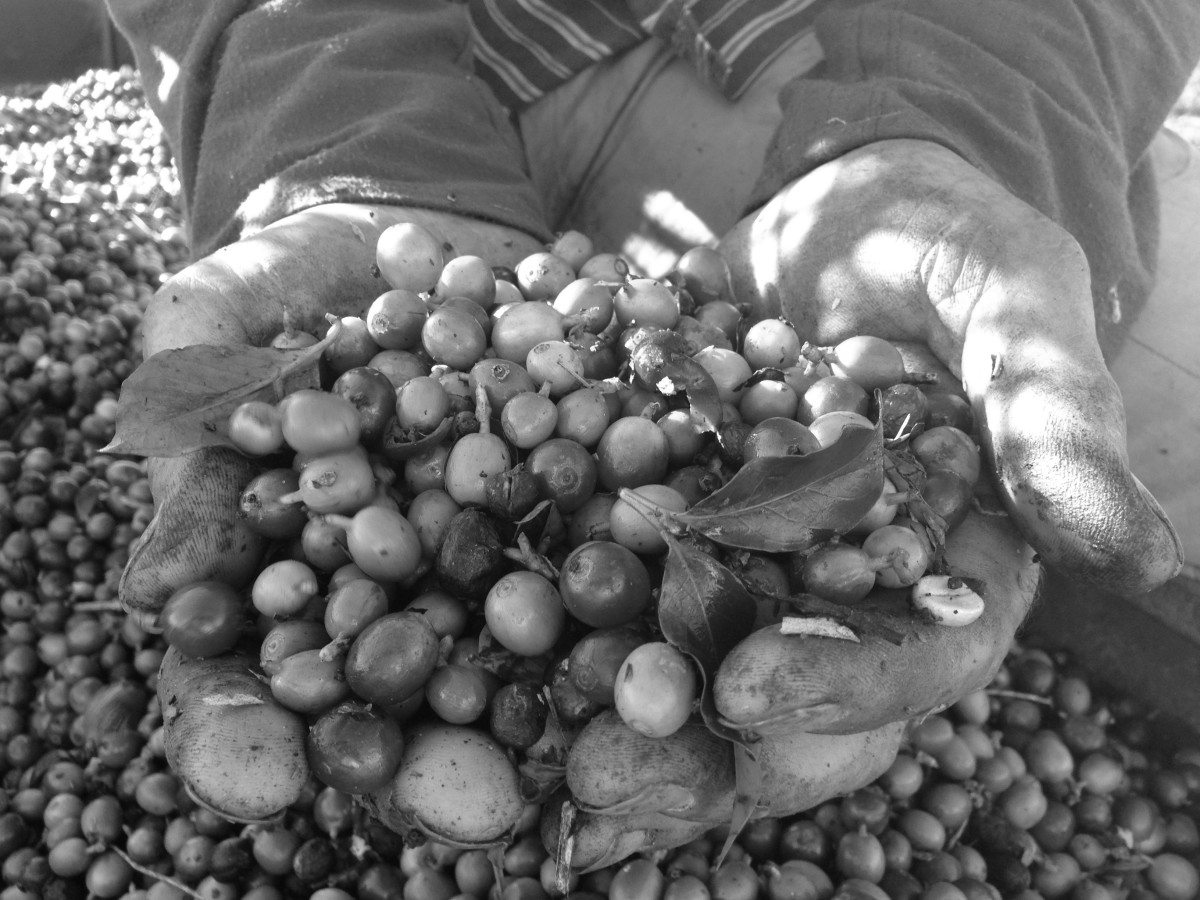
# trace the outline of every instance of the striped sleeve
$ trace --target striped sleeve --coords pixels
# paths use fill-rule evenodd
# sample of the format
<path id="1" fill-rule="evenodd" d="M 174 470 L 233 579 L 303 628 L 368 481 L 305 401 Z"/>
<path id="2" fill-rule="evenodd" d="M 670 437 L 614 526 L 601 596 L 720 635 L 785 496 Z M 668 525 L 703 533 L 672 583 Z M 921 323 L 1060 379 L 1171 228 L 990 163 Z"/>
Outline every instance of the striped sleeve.
<path id="1" fill-rule="evenodd" d="M 469 0 L 475 43 L 475 64 L 477 70 L 507 106 L 517 108 L 527 105 L 590 65 L 613 56 L 645 39 L 646 34 L 623 4 L 604 0 Z"/>
<path id="2" fill-rule="evenodd" d="M 813 34 L 813 19 L 833 0 L 468 0 L 474 31 L 476 69 L 511 109 L 527 105 L 590 65 L 617 54 L 654 35 L 695 67 L 701 76 L 729 99 L 737 99 L 763 69 L 797 40 Z"/>
<path id="3" fill-rule="evenodd" d="M 690 61 L 701 75 L 729 99 L 737 99 L 764 68 L 796 41 L 812 33 L 814 20 L 820 12 L 830 5 L 830 0 L 647 0 L 628 0 L 628 5 L 646 30 L 670 45 L 679 56 Z"/>

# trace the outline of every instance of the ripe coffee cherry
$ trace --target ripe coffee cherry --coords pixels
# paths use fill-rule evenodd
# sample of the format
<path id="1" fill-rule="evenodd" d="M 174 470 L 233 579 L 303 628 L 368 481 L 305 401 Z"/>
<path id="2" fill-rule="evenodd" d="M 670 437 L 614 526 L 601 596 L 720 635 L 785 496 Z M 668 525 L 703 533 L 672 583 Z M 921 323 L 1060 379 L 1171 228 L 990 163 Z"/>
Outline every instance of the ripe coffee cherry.
<path id="1" fill-rule="evenodd" d="M 597 465 L 592 456 L 583 445 L 565 438 L 549 438 L 533 448 L 526 459 L 526 470 L 533 478 L 540 497 L 552 500 L 557 510 L 564 514 L 571 514 L 593 496 L 597 483 Z"/>
<path id="2" fill-rule="evenodd" d="M 870 402 L 868 393 L 856 382 L 843 376 L 832 375 L 816 380 L 801 397 L 798 404 L 797 418 L 808 425 L 821 416 L 831 412 L 852 412 L 865 417 L 869 412 Z"/>
<path id="3" fill-rule="evenodd" d="M 863 542 L 863 550 L 873 557 L 886 559 L 889 563 L 878 570 L 877 581 L 881 586 L 891 588 L 906 587 L 915 584 L 927 569 L 930 561 L 928 553 L 920 539 L 911 529 L 901 525 L 887 525 L 871 533 Z"/>
<path id="4" fill-rule="evenodd" d="M 306 742 L 307 757 L 313 772 L 324 784 L 350 794 L 368 793 L 386 785 L 399 766 L 404 744 L 401 726 L 382 710 L 351 700 L 342 703 L 323 713 L 310 727 Z"/>
<path id="5" fill-rule="evenodd" d="M 227 426 L 229 438 L 236 448 L 248 456 L 262 456 L 278 452 L 284 445 L 281 415 L 275 405 L 264 401 L 248 401 L 237 406 L 230 415 Z"/>
<path id="6" fill-rule="evenodd" d="M 523 367 L 531 349 L 543 341 L 561 340 L 563 336 L 563 315 L 548 303 L 532 302 L 522 302 L 508 307 L 492 322 L 491 343 L 497 357 L 514 362 Z"/>
<path id="7" fill-rule="evenodd" d="M 271 469 L 255 477 L 242 492 L 239 502 L 239 515 L 255 533 L 274 539 L 287 539 L 301 533 L 308 520 L 304 507 L 293 502 L 284 502 L 283 498 L 293 496 L 299 490 L 299 474 L 291 469 Z"/>
<path id="8" fill-rule="evenodd" d="M 292 711 L 308 715 L 318 715 L 349 697 L 350 688 L 343 677 L 343 664 L 340 657 L 325 659 L 319 649 L 308 649 L 289 655 L 280 661 L 276 672 L 271 677 L 270 685 L 272 696 L 281 704 Z"/>
<path id="9" fill-rule="evenodd" d="M 397 424 L 404 429 L 413 429 L 427 433 L 435 429 L 450 413 L 450 398 L 441 381 L 434 376 L 418 376 L 408 380 L 394 392 L 394 405 Z"/>
<path id="10" fill-rule="evenodd" d="M 330 387 L 330 393 L 343 397 L 353 405 L 358 414 L 360 426 L 360 442 L 370 447 L 378 443 L 394 414 L 396 390 L 385 374 L 369 366 L 359 366 L 343 372 Z"/>
<path id="11" fill-rule="evenodd" d="M 349 449 L 312 457 L 306 461 L 299 475 L 299 490 L 288 499 L 302 501 L 310 512 L 318 514 L 353 513 L 370 502 L 375 492 L 375 474 L 365 451 L 360 445 Z"/>
<path id="12" fill-rule="evenodd" d="M 798 364 L 802 342 L 799 336 L 790 324 L 780 319 L 764 319 L 751 326 L 743 338 L 742 354 L 754 370 L 770 367 L 784 369 Z"/>
<path id="13" fill-rule="evenodd" d="M 583 362 L 578 352 L 571 343 L 561 340 L 540 342 L 531 349 L 525 360 L 525 367 L 539 389 L 546 390 L 551 398 L 557 399 L 582 386 L 584 375 Z"/>
<path id="14" fill-rule="evenodd" d="M 666 476 L 670 458 L 670 444 L 662 429 L 652 420 L 638 416 L 626 416 L 612 422 L 601 437 L 596 449 L 597 470 L 599 482 L 608 491 L 661 482 Z"/>
<path id="15" fill-rule="evenodd" d="M 291 448 L 300 453 L 315 455 L 345 450 L 354 447 L 359 441 L 361 426 L 358 411 L 347 398 L 315 389 L 302 389 L 286 396 L 278 405 L 283 437 Z"/>
<path id="16" fill-rule="evenodd" d="M 278 672 L 282 661 L 288 657 L 304 650 L 319 650 L 328 642 L 329 636 L 321 622 L 311 619 L 296 618 L 277 622 L 263 638 L 260 648 L 260 664 L 265 674 L 271 677 Z"/>
<path id="17" fill-rule="evenodd" d="M 345 528 L 347 548 L 352 560 L 368 577 L 387 582 L 402 581 L 415 573 L 421 561 L 421 546 L 418 534 L 406 517 L 397 510 L 383 506 L 369 505 L 360 509 L 346 521 L 333 520 Z"/>
<path id="18" fill-rule="evenodd" d="M 462 297 L 472 300 L 486 310 L 494 303 L 496 294 L 496 277 L 487 261 L 478 256 L 464 255 L 449 260 L 445 264 L 433 290 L 433 295 L 443 301 L 453 297 Z"/>
<path id="19" fill-rule="evenodd" d="M 466 434 L 453 444 L 445 461 L 445 491 L 462 507 L 481 507 L 487 505 L 486 486 L 488 478 L 508 470 L 512 465 L 511 455 L 503 439 L 496 435 L 488 433 Z"/>
<path id="20" fill-rule="evenodd" d="M 750 384 L 743 392 L 737 407 L 742 419 L 749 425 L 756 425 L 766 419 L 775 417 L 794 418 L 798 405 L 798 399 L 793 389 L 786 382 L 770 379 L 766 379 Z"/>
<path id="21" fill-rule="evenodd" d="M 565 608 L 576 618 L 588 625 L 598 628 L 622 625 L 635 619 L 647 609 L 651 601 L 651 582 L 647 567 L 637 555 L 626 547 L 608 540 L 591 540 L 575 548 L 564 561 L 560 570 L 558 586 Z"/>
<path id="22" fill-rule="evenodd" d="M 387 228 L 381 233 L 376 246 L 376 263 L 384 279 L 394 288 L 400 288 L 416 292 L 429 291 L 435 286 L 443 268 L 442 244 L 426 229 L 413 223 L 400 223 Z"/>
<path id="23" fill-rule="evenodd" d="M 386 707 L 401 703 L 422 688 L 438 663 L 438 638 L 427 618 L 416 612 L 399 612 L 385 615 L 366 626 L 351 645 L 345 658 L 344 675 L 347 684 L 357 697 L 368 702 Z"/>
<path id="24" fill-rule="evenodd" d="M 749 364 L 740 354 L 733 350 L 707 346 L 692 357 L 714 378 L 721 401 L 735 403 L 739 401 L 747 380 L 753 374 Z"/>
<path id="25" fill-rule="evenodd" d="M 389 601 L 386 591 L 379 583 L 369 578 L 360 578 L 346 582 L 327 594 L 323 623 L 329 638 L 337 640 L 356 637 L 369 624 L 387 613 Z"/>
<path id="26" fill-rule="evenodd" d="M 594 254 L 594 245 L 592 239 L 577 230 L 568 230 L 558 234 L 549 247 L 549 251 L 567 262 L 577 272 Z"/>
<path id="27" fill-rule="evenodd" d="M 629 653 L 618 671 L 614 687 L 615 706 L 622 720 L 631 728 L 650 737 L 666 737 L 678 731 L 689 719 L 698 694 L 699 682 L 694 668 L 689 659 L 673 646 L 664 642 L 647 642 Z"/>
<path id="28" fill-rule="evenodd" d="M 889 341 L 867 335 L 860 335 L 845 339 L 824 355 L 833 373 L 854 381 L 869 394 L 877 389 L 884 389 L 901 382 L 905 376 L 904 362 L 899 350 Z"/>
<path id="29" fill-rule="evenodd" d="M 197 659 L 216 656 L 231 650 L 239 639 L 245 612 L 244 601 L 234 588 L 221 582 L 205 581 L 183 587 L 169 597 L 161 611 L 159 620 L 165 641 L 186 656 Z"/>
<path id="30" fill-rule="evenodd" d="M 981 458 L 979 450 L 973 439 L 964 432 L 952 426 L 941 426 L 929 429 L 913 438 L 910 444 L 911 449 L 928 471 L 943 469 L 950 471 L 959 476 L 972 488 L 978 483 L 981 472 Z"/>
<path id="31" fill-rule="evenodd" d="M 564 259 L 551 252 L 546 251 L 531 254 L 520 261 L 516 267 L 517 283 L 527 301 L 553 301 L 560 291 L 578 277 L 573 267 Z"/>
<path id="32" fill-rule="evenodd" d="M 251 598 L 255 608 L 265 615 L 280 618 L 285 618 L 301 614 L 320 590 L 315 573 L 309 566 L 296 560 L 282 560 L 266 566 L 257 576 L 252 587 Z"/>
<path id="33" fill-rule="evenodd" d="M 394 289 L 385 292 L 377 297 L 368 309 L 366 316 L 368 331 L 376 344 L 384 350 L 411 350 L 419 346 L 421 330 L 428 315 L 428 309 L 424 300 L 417 292 L 401 289 Z"/>
<path id="34" fill-rule="evenodd" d="M 831 411 L 820 416 L 809 424 L 809 430 L 816 437 L 822 448 L 830 447 L 837 443 L 846 429 L 850 427 L 873 428 L 873 423 L 866 417 L 856 412 L 844 411 Z"/>
<path id="35" fill-rule="evenodd" d="M 831 602 L 852 604 L 864 599 L 875 586 L 877 569 L 884 563 L 875 559 L 863 549 L 850 544 L 835 543 L 816 549 L 805 558 L 802 570 L 802 580 L 806 590 Z"/>
<path id="36" fill-rule="evenodd" d="M 752 428 L 742 445 L 742 453 L 744 464 L 759 458 L 793 455 L 803 456 L 821 449 L 820 443 L 811 430 L 796 420 L 779 417 L 771 417 L 760 422 Z"/>
<path id="37" fill-rule="evenodd" d="M 552 307 L 565 317 L 578 321 L 589 332 L 598 333 L 604 330 L 610 323 L 613 313 L 613 289 L 593 278 L 578 278 L 562 289 L 554 299 Z"/>
<path id="38" fill-rule="evenodd" d="M 347 316 L 339 318 L 331 315 L 327 317 L 331 324 L 329 335 L 330 343 L 325 346 L 322 358 L 333 373 L 340 374 L 355 367 L 367 365 L 372 357 L 381 349 L 371 336 L 365 320 L 358 316 Z"/>
<path id="39" fill-rule="evenodd" d="M 553 584 L 542 576 L 530 571 L 516 571 L 503 576 L 489 590 L 485 599 L 484 612 L 487 625 L 498 642 L 508 649 L 525 656 L 537 656 L 551 650 L 562 635 L 565 626 L 566 612 L 559 592 Z"/>
<path id="40" fill-rule="evenodd" d="M 665 552 L 667 545 L 655 519 L 646 515 L 639 506 L 634 505 L 624 498 L 619 498 L 613 503 L 609 517 L 609 529 L 613 540 L 638 554 L 650 555 Z M 631 493 L 666 511 L 681 512 L 686 509 L 686 500 L 680 492 L 663 484 L 647 484 L 631 489 Z"/>
<path id="41" fill-rule="evenodd" d="M 613 627 L 596 629 L 579 640 L 571 650 L 568 663 L 568 676 L 582 695 L 590 700 L 610 707 L 615 701 L 615 684 L 618 673 L 624 661 L 632 651 L 643 644 L 647 637 L 640 631 L 624 625 Z"/>
<path id="42" fill-rule="evenodd" d="M 655 279 L 645 278 L 632 278 L 623 283 L 613 297 L 615 319 L 623 326 L 656 326 L 664 328 L 673 328 L 680 316 L 678 295 L 668 285 Z"/>
<path id="43" fill-rule="evenodd" d="M 540 393 L 524 392 L 513 397 L 505 405 L 500 416 L 501 426 L 506 438 L 517 448 L 526 450 L 534 448 L 549 438 L 554 434 L 558 419 L 558 408 L 550 398 Z"/>
<path id="44" fill-rule="evenodd" d="M 690 249 L 683 254 L 676 264 L 676 272 L 682 277 L 684 286 L 698 304 L 706 304 L 716 301 L 727 300 L 731 282 L 731 276 L 728 264 L 722 255 L 712 247 L 698 246 Z"/>
<path id="45" fill-rule="evenodd" d="M 482 358 L 487 348 L 487 335 L 477 319 L 467 311 L 447 305 L 443 305 L 433 310 L 422 327 L 421 344 L 434 362 L 465 371 Z"/>

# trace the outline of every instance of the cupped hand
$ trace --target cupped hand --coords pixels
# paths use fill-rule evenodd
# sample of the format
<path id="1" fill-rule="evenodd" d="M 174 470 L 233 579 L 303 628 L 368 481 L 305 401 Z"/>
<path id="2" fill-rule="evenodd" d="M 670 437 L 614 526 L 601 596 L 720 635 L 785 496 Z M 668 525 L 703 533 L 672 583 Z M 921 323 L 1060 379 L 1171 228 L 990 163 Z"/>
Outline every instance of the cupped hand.
<path id="1" fill-rule="evenodd" d="M 831 344 L 858 333 L 923 342 L 961 380 L 974 409 L 996 487 L 1020 530 L 1045 563 L 1110 592 L 1145 592 L 1173 577 L 1183 565 L 1182 545 L 1162 510 L 1129 469 L 1121 395 L 1106 367 L 1097 342 L 1088 262 L 1069 234 L 948 149 L 928 142 L 895 140 L 868 145 L 827 164 L 785 187 L 761 210 L 741 221 L 720 244 L 733 269 L 738 299 L 753 304 L 757 316 L 783 315 L 812 343 Z"/>
<path id="2" fill-rule="evenodd" d="M 511 266 L 527 254 L 545 248 L 532 237 L 510 228 L 429 210 L 350 204 L 326 204 L 294 214 L 185 268 L 156 293 L 144 318 L 144 355 L 195 344 L 266 344 L 286 326 L 314 331 L 326 315 L 360 315 L 388 286 L 373 270 L 379 233 L 394 223 L 413 222 L 422 225 L 446 243 L 446 256 L 470 254 Z M 182 585 L 211 578 L 243 586 L 255 576 L 266 544 L 238 518 L 239 495 L 256 470 L 256 463 L 231 450 L 207 450 L 183 456 L 150 460 L 149 477 L 156 506 L 155 516 L 132 553 L 121 583 L 120 598 L 128 610 L 149 626 L 169 596 Z"/>
<path id="3" fill-rule="evenodd" d="M 1070 235 L 947 149 L 919 141 L 889 141 L 863 147 L 788 185 L 767 205 L 742 221 L 721 241 L 739 301 L 751 303 L 756 317 L 783 316 L 811 343 L 827 346 L 861 333 L 909 343 L 918 370 L 940 369 L 970 398 L 1002 508 L 979 506 L 948 536 L 946 560 L 952 573 L 971 579 L 986 603 L 983 615 L 965 628 L 915 623 L 901 644 L 866 634 L 860 643 L 783 633 L 778 624 L 754 633 L 728 653 L 711 687 L 721 720 L 750 739 L 762 773 L 757 815 L 789 815 L 870 782 L 891 764 L 907 724 L 985 685 L 993 677 L 1036 596 L 1041 560 L 1111 590 L 1146 591 L 1175 575 L 1182 563 L 1181 545 L 1158 505 L 1128 469 L 1121 402 L 1096 342 L 1087 262 Z M 568 764 L 568 783 L 580 809 L 572 830 L 578 867 L 604 866 L 638 849 L 674 847 L 733 817 L 738 786 L 732 745 L 707 731 L 679 733 L 651 748 L 619 723 L 591 723 L 578 738 Z M 547 841 L 557 840 L 561 822 L 553 808 L 544 821 Z"/>
<path id="4" fill-rule="evenodd" d="M 297 213 L 184 269 L 155 294 L 144 320 L 144 354 L 196 344 L 265 345 L 287 326 L 314 331 L 326 315 L 361 315 L 388 286 L 373 270 L 377 240 L 384 229 L 400 222 L 417 222 L 446 243 L 446 257 L 468 253 L 509 265 L 543 246 L 530 236 L 512 229 L 433 211 L 334 203 Z M 251 672 L 250 660 L 234 655 L 191 661 L 172 650 L 159 676 L 158 691 L 163 707 L 166 754 L 171 765 L 195 800 L 230 818 L 254 822 L 279 814 L 296 799 L 310 778 L 304 752 L 308 727 L 303 717 L 274 702 L 269 689 Z M 148 474 L 156 506 L 154 517 L 132 552 L 121 581 L 120 598 L 130 615 L 152 630 L 163 605 L 178 588 L 198 581 L 218 580 L 244 588 L 258 574 L 268 545 L 239 517 L 239 498 L 259 464 L 229 449 L 207 449 L 183 456 L 150 459 Z"/>

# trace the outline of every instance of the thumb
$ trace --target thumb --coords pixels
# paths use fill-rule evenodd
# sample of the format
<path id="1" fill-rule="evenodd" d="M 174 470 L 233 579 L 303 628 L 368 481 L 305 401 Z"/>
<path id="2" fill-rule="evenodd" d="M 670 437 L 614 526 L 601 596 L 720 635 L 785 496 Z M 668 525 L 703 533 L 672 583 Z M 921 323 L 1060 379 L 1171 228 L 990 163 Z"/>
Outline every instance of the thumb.
<path id="1" fill-rule="evenodd" d="M 134 547 L 119 585 L 119 596 L 126 609 L 144 614 L 150 621 L 174 591 L 187 584 L 203 580 L 217 580 L 240 586 L 251 581 L 266 547 L 266 538 L 253 532 L 239 514 L 239 501 L 242 491 L 259 469 L 255 462 L 231 450 L 210 449 L 179 457 L 150 459 L 148 471 L 152 492 L 156 499 L 156 514 Z"/>
<path id="2" fill-rule="evenodd" d="M 1065 570 L 1106 591 L 1140 593 L 1153 589 L 1178 573 L 1183 563 L 1183 546 L 1163 510 L 1128 467 L 1125 421 L 1119 390 L 1109 373 L 1096 343 L 1087 263 L 1080 248 L 1064 232 L 1059 246 L 1045 247 L 1045 229 L 1029 229 L 1040 236 L 1038 248 L 1015 248 L 973 310 L 962 350 L 963 381 L 976 412 L 998 486 L 1022 534 L 1050 567 Z M 1053 259 L 1054 265 L 1022 265 L 1024 260 Z"/>

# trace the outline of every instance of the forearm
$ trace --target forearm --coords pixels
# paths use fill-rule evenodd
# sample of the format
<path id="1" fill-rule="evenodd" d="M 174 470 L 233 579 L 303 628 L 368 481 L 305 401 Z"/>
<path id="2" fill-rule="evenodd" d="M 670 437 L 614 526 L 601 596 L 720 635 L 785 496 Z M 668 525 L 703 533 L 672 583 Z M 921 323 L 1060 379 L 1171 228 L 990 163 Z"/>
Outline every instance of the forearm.
<path id="1" fill-rule="evenodd" d="M 1146 294 L 1156 248 L 1152 184 L 1143 156 L 1200 54 L 1200 7 L 1183 0 L 1128 5 L 1120 0 L 1079 0 L 1047 4 L 1017 0 L 964 5 L 951 0 L 877 0 L 844 4 L 822 16 L 817 29 L 828 60 L 820 77 L 793 82 L 783 99 L 785 117 L 754 195 L 754 204 L 765 202 L 782 184 L 858 146 L 890 138 L 919 138 L 944 144 L 996 178 L 1012 192 L 1067 228 L 1083 244 L 1091 264 L 1102 331 L 1110 330 L 1119 310 L 1128 316 Z"/>
<path id="2" fill-rule="evenodd" d="M 154 0 L 109 0 L 110 12 L 134 48 L 150 102 L 164 124 L 179 170 L 195 255 L 200 256 L 298 210 L 329 202 L 376 202 L 454 212 L 545 235 L 540 206 L 525 177 L 519 141 L 490 92 L 471 73 L 466 15 L 462 6 L 430 0 L 384 5 L 355 0 L 331 4 L 298 0 L 268 4 L 226 0 L 204 4 L 183 4 Z"/>

